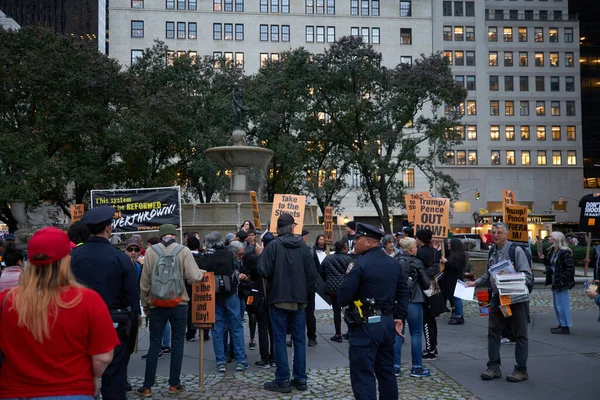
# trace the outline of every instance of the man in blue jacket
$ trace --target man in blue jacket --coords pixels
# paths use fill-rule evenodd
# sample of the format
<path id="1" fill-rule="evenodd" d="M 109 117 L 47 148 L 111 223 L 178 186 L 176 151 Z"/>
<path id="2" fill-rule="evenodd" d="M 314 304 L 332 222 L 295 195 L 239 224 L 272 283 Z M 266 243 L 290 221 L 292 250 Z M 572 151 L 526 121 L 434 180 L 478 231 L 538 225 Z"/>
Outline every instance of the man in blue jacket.
<path id="1" fill-rule="evenodd" d="M 306 359 L 305 311 L 307 306 L 309 293 L 315 284 L 317 273 L 310 250 L 305 244 L 302 238 L 293 234 L 295 219 L 290 214 L 283 214 L 277 220 L 277 231 L 278 237 L 267 245 L 260 258 L 258 272 L 268 280 L 267 301 L 273 330 L 274 342 L 274 354 L 276 366 L 275 380 L 264 383 L 264 389 L 282 393 L 290 393 L 293 385 L 298 390 L 307 390 Z M 286 333 L 288 317 L 292 319 L 292 337 L 294 349 L 293 366 L 293 378 L 290 383 L 290 374 L 286 344 Z"/>

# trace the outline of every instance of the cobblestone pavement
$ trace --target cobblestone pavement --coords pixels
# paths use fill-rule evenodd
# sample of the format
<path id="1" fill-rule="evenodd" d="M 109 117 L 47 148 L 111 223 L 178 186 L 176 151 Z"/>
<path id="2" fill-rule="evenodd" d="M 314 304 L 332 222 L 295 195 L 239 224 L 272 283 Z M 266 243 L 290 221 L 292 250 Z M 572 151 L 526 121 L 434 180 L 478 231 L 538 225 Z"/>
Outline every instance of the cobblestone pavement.
<path id="1" fill-rule="evenodd" d="M 308 372 L 308 390 L 300 392 L 293 388 L 292 394 L 277 394 L 262 389 L 262 383 L 273 379 L 274 369 L 256 371 L 258 370 L 221 374 L 217 375 L 213 374 L 205 375 L 204 390 L 198 390 L 198 375 L 182 375 L 182 383 L 187 390 L 178 395 L 167 395 L 168 383 L 166 377 L 157 377 L 157 383 L 153 389 L 153 399 L 204 399 L 209 400 L 260 399 L 329 399 L 334 400 L 353 399 L 348 368 L 339 367 L 326 369 L 313 369 Z M 443 400 L 478 399 L 474 395 L 433 366 L 429 365 L 432 375 L 427 378 L 411 378 L 408 374 L 409 365 L 403 366 L 403 374 L 397 378 L 399 391 L 399 398 L 408 400 L 419 399 Z M 141 386 L 143 378 L 131 378 L 131 383 L 136 387 Z M 130 393 L 127 399 L 139 399 L 136 394 Z"/>

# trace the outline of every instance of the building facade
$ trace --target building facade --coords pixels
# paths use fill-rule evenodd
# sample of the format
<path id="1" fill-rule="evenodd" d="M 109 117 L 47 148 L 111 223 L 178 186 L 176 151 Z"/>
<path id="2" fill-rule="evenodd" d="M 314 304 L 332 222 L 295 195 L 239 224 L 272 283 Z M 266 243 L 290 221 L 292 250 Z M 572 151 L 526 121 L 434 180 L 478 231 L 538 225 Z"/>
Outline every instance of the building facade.
<path id="1" fill-rule="evenodd" d="M 501 216 L 502 189 L 513 190 L 519 203 L 528 205 L 531 215 L 530 233 L 534 235 L 551 231 L 553 222 L 565 229 L 578 221 L 579 209 L 575 200 L 583 194 L 582 114 L 579 60 L 579 23 L 569 12 L 567 0 L 405 1 L 386 2 L 375 0 L 214 0 L 207 2 L 192 0 L 111 0 L 109 7 L 110 35 L 110 55 L 127 67 L 158 39 L 165 42 L 176 56 L 179 52 L 228 58 L 249 74 L 256 72 L 265 59 L 276 59 L 281 52 L 302 46 L 317 54 L 343 35 L 360 35 L 382 53 L 384 65 L 393 66 L 401 62 L 411 62 L 422 54 L 442 52 L 451 62 L 456 81 L 468 90 L 466 102 L 455 111 L 463 114 L 463 126 L 457 130 L 463 142 L 446 155 L 446 163 L 438 167 L 459 182 L 461 194 L 452 211 L 451 224 L 456 232 L 475 231 L 473 212 L 484 217 L 480 229 Z M 358 206 L 357 192 L 351 192 L 344 201 L 344 217 L 366 220 L 376 215 L 372 208 Z M 429 185 L 416 169 L 402 172 L 406 182 L 417 191 L 429 191 Z M 360 175 L 351 176 L 351 186 L 360 187 Z M 393 214 L 402 217 L 403 210 L 397 209 Z"/>
<path id="2" fill-rule="evenodd" d="M 8 17 L 0 10 L 0 28 L 7 30 L 16 30 L 20 28 L 19 24 L 13 19 Z"/>

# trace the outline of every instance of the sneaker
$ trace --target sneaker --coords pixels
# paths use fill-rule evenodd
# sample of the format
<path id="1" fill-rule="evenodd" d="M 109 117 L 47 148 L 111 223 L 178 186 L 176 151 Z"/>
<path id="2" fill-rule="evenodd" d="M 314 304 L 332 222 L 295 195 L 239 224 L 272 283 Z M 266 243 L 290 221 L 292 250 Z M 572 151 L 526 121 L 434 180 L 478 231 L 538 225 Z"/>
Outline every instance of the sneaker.
<path id="1" fill-rule="evenodd" d="M 161 351 L 159 351 L 158 359 L 161 359 L 163 354 L 163 352 Z M 143 354 L 141 358 L 145 360 L 146 358 L 147 360 L 148 354 L 145 354 L 144 356 Z"/>
<path id="2" fill-rule="evenodd" d="M 464 324 L 464 317 L 460 317 L 448 320 L 448 324 L 453 325 L 460 325 Z"/>
<path id="3" fill-rule="evenodd" d="M 330 341 L 336 342 L 340 342 L 339 343 L 343 342 L 343 339 L 341 335 L 336 335 L 332 337 L 331 336 Z"/>
<path id="4" fill-rule="evenodd" d="M 528 374 L 526 371 L 514 370 L 513 373 L 507 376 L 506 379 L 509 382 L 520 382 L 526 380 L 528 380 Z"/>
<path id="5" fill-rule="evenodd" d="M 308 342 L 308 347 L 315 347 L 317 344 L 317 340 L 315 339 L 309 339 Z"/>
<path id="6" fill-rule="evenodd" d="M 270 360 L 270 363 L 271 367 L 275 368 L 276 367 L 276 363 L 275 360 Z"/>
<path id="7" fill-rule="evenodd" d="M 429 369 L 421 367 L 417 368 L 412 368 L 411 371 L 410 376 L 419 378 L 422 377 L 429 377 L 431 374 Z"/>
<path id="8" fill-rule="evenodd" d="M 281 383 L 275 381 L 271 381 L 269 382 L 265 382 L 263 386 L 264 389 L 270 391 L 282 393 L 290 393 L 292 392 L 292 388 L 289 382 Z"/>
<path id="9" fill-rule="evenodd" d="M 190 337 L 192 338 L 186 338 L 186 341 L 191 342 L 193 342 L 197 339 L 194 337 Z"/>
<path id="10" fill-rule="evenodd" d="M 167 354 L 171 353 L 171 348 L 169 347 L 163 347 L 162 346 L 161 351 L 163 354 Z"/>
<path id="11" fill-rule="evenodd" d="M 304 391 L 307 390 L 307 382 L 305 381 L 301 381 L 294 379 L 292 379 L 290 385 L 294 387 L 298 390 L 300 391 Z"/>
<path id="12" fill-rule="evenodd" d="M 150 388 L 146 387 L 141 387 L 136 390 L 136 392 L 137 394 L 142 397 L 151 397 L 152 395 L 152 391 Z"/>
<path id="13" fill-rule="evenodd" d="M 342 334 L 342 338 L 345 340 L 349 340 L 349 334 L 348 332 L 344 334 Z"/>
<path id="14" fill-rule="evenodd" d="M 502 336 L 500 343 L 503 344 L 508 344 L 513 343 L 510 339 L 503 337 Z"/>
<path id="15" fill-rule="evenodd" d="M 185 389 L 183 385 L 179 384 L 180 385 L 171 385 L 168 391 L 169 396 L 170 395 L 180 393 L 184 391 L 185 391 Z"/>
<path id="16" fill-rule="evenodd" d="M 501 371 L 498 369 L 496 369 L 489 367 L 481 374 L 481 379 L 484 380 L 491 380 L 502 377 Z"/>
<path id="17" fill-rule="evenodd" d="M 221 373 L 225 373 L 226 371 L 226 365 L 224 364 L 218 364 L 217 367 L 217 372 Z"/>
<path id="18" fill-rule="evenodd" d="M 236 371 L 240 372 L 245 370 L 250 367 L 249 366 L 249 365 L 246 361 L 245 363 L 237 363 L 236 367 Z"/>
<path id="19" fill-rule="evenodd" d="M 256 343 L 254 342 L 249 342 L 248 347 L 251 350 L 255 350 L 256 348 Z"/>
<path id="20" fill-rule="evenodd" d="M 261 360 L 260 360 L 256 362 L 255 363 L 254 365 L 259 368 L 267 369 L 271 367 L 271 363 L 267 361 L 266 362 Z"/>
<path id="21" fill-rule="evenodd" d="M 397 377 L 401 375 L 401 371 L 400 367 L 394 366 L 394 375 Z"/>
<path id="22" fill-rule="evenodd" d="M 570 328 L 565 326 L 566 327 L 561 326 L 560 327 L 552 328 L 550 330 L 552 334 L 570 334 Z"/>
<path id="23" fill-rule="evenodd" d="M 438 357 L 437 356 L 435 353 L 436 352 L 430 351 L 432 352 L 427 352 L 427 353 L 422 355 L 422 359 L 426 361 L 432 361 L 437 360 Z"/>

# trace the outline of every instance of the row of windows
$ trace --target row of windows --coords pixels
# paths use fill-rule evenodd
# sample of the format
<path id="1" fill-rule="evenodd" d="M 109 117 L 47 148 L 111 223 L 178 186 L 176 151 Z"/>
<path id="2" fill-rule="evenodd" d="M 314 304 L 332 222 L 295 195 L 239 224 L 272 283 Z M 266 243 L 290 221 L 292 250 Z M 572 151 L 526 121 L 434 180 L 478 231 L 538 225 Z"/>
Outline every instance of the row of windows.
<path id="1" fill-rule="evenodd" d="M 467 2 L 459 1 L 443 1 L 443 16 L 455 16 L 460 17 L 464 16 L 469 17 L 475 17 L 475 1 L 465 1 Z M 453 12 L 453 4 L 454 6 L 454 15 Z"/>
<path id="2" fill-rule="evenodd" d="M 452 150 L 445 153 L 446 165 L 478 165 L 478 155 L 477 150 Z M 516 165 L 516 150 L 505 150 L 505 165 Z M 563 165 L 562 155 L 562 151 L 558 150 L 551 150 L 552 161 L 552 165 Z M 490 159 L 492 165 L 501 165 L 501 150 L 491 150 Z M 521 165 L 531 165 L 531 150 L 521 150 Z M 537 150 L 537 165 L 547 165 L 547 150 Z M 567 150 L 567 165 L 577 165 L 577 156 L 575 150 Z"/>
<path id="3" fill-rule="evenodd" d="M 502 37 L 504 42 L 513 42 L 513 31 L 517 36 L 518 42 L 528 42 L 529 38 L 528 36 L 529 28 L 525 27 L 520 27 L 516 28 L 510 27 L 502 27 Z M 533 30 L 533 42 L 544 42 L 544 27 L 535 27 Z M 559 42 L 559 28 L 548 28 L 548 42 L 555 43 Z M 490 26 L 488 29 L 488 42 L 498 42 L 498 27 Z M 574 43 L 573 28 L 564 28 L 564 43 Z"/>
<path id="4" fill-rule="evenodd" d="M 465 115 L 465 104 L 464 102 L 455 107 L 446 106 L 444 114 L 449 115 L 453 113 L 463 116 Z M 477 104 L 476 100 L 466 100 L 466 115 L 471 116 L 477 116 Z M 504 101 L 504 116 L 515 116 L 515 101 L 511 100 Z M 535 101 L 535 116 L 546 116 L 546 101 Z M 550 116 L 561 116 L 561 101 L 550 101 Z M 500 100 L 490 100 L 490 116 L 500 116 Z M 575 101 L 565 101 L 565 116 L 576 116 Z M 526 116 L 530 115 L 529 106 L 529 101 L 522 101 L 520 104 L 520 116 Z"/>
<path id="5" fill-rule="evenodd" d="M 499 91 L 500 76 L 489 76 L 489 91 Z M 555 92 L 560 91 L 560 77 L 556 76 L 550 76 L 550 91 Z M 575 78 L 572 76 L 564 77 L 565 85 L 565 91 L 571 92 L 575 91 Z M 504 91 L 514 91 L 514 76 L 504 76 Z M 545 76 L 535 76 L 535 83 L 536 91 L 545 91 Z M 520 76 L 519 81 L 520 91 L 529 91 L 529 76 Z M 471 91 L 476 89 L 467 89 Z"/>
<path id="6" fill-rule="evenodd" d="M 174 10 L 177 6 L 177 10 L 186 10 L 186 0 L 166 0 L 166 10 Z M 197 0 L 187 0 L 187 9 L 193 11 L 197 10 Z M 144 0 L 132 0 L 132 8 L 144 8 Z"/>
<path id="7" fill-rule="evenodd" d="M 380 28 L 376 27 L 377 28 L 360 27 L 362 28 L 356 27 L 351 27 L 351 36 L 361 36 L 364 43 L 379 44 L 380 42 Z M 412 64 L 412 59 L 411 62 Z"/>
<path id="8" fill-rule="evenodd" d="M 213 52 L 213 60 L 215 60 L 214 67 L 218 69 L 221 68 L 221 60 L 224 59 L 226 66 L 231 66 L 235 61 L 235 67 L 238 69 L 244 69 L 244 53 L 240 52 Z"/>
<path id="9" fill-rule="evenodd" d="M 283 42 L 290 42 L 290 25 L 281 25 L 281 27 L 278 25 L 264 25 L 260 25 L 260 41 L 268 41 L 277 42 L 281 40 Z M 279 35 L 281 31 L 281 36 Z"/>
<path id="10" fill-rule="evenodd" d="M 548 65 L 551 67 L 560 67 L 560 61 L 559 52 L 548 52 Z M 545 67 L 545 52 L 534 52 L 534 65 L 537 67 Z M 529 52 L 518 52 L 518 66 L 523 67 L 529 66 Z M 490 51 L 488 55 L 488 62 L 489 66 L 499 66 L 499 51 Z M 505 51 L 503 54 L 503 66 L 514 66 L 514 58 L 513 56 L 514 52 L 510 51 Z M 564 52 L 564 67 L 574 67 L 574 52 Z M 443 55 L 447 55 L 445 51 Z"/>
<path id="11" fill-rule="evenodd" d="M 456 140 L 477 140 L 477 125 L 458 125 L 447 133 L 447 137 Z M 516 137 L 515 134 L 516 125 L 504 125 L 504 138 L 508 141 L 514 141 Z M 562 137 L 563 127 L 558 125 L 552 125 L 550 129 L 552 141 L 561 141 Z M 499 141 L 501 137 L 500 132 L 500 125 L 490 125 L 490 140 L 495 141 Z M 519 129 L 521 140 L 526 141 L 530 140 L 530 125 L 520 125 Z M 538 125 L 536 128 L 536 136 L 538 141 L 546 141 L 546 126 Z M 566 137 L 568 141 L 576 141 L 576 126 L 566 126 Z"/>
<path id="12" fill-rule="evenodd" d="M 322 14 L 335 15 L 335 0 L 305 0 L 305 14 Z"/>
<path id="13" fill-rule="evenodd" d="M 475 30 L 474 26 L 443 26 L 443 41 L 475 41 Z"/>
<path id="14" fill-rule="evenodd" d="M 350 0 L 350 14 L 354 16 L 359 15 L 359 8 L 360 10 L 360 15 L 365 16 L 371 15 L 374 16 L 380 16 L 380 0 Z"/>
<path id="15" fill-rule="evenodd" d="M 235 12 L 244 12 L 244 0 L 213 0 L 213 11 L 218 11 L 233 12 L 235 9 Z"/>
<path id="16" fill-rule="evenodd" d="M 443 55 L 448 61 L 450 65 L 461 66 L 475 66 L 476 62 L 475 55 L 475 51 L 456 51 L 444 50 Z"/>
<path id="17" fill-rule="evenodd" d="M 508 20 L 528 20 L 530 21 L 535 20 L 546 21 L 551 19 L 560 21 L 565 19 L 562 10 L 555 10 L 551 11 L 545 10 L 527 10 L 521 11 L 512 9 L 514 10 L 508 10 Z M 485 20 L 505 20 L 506 11 L 502 9 L 493 10 L 487 9 L 485 11 Z M 566 18 L 567 20 L 571 19 L 567 14 Z"/>
<path id="18" fill-rule="evenodd" d="M 213 40 L 231 40 L 242 41 L 244 40 L 244 25 L 240 24 L 224 23 L 225 24 L 217 23 L 213 23 Z M 289 25 L 288 27 L 288 39 L 289 37 Z M 235 29 L 235 35 L 234 32 L 234 27 Z"/>
<path id="19" fill-rule="evenodd" d="M 335 27 L 313 26 L 305 26 L 305 36 L 306 42 L 311 42 L 324 43 L 326 38 L 328 43 L 335 43 Z M 315 36 L 315 31 L 316 33 L 316 39 Z"/>
<path id="20" fill-rule="evenodd" d="M 189 39 L 197 39 L 197 23 L 193 22 L 187 23 L 187 36 L 186 33 L 186 22 L 177 22 L 177 24 L 173 21 L 166 21 L 166 39 L 186 39 L 186 37 Z M 177 34 L 175 37 L 175 27 L 177 26 Z M 132 31 L 132 38 L 133 36 L 133 29 Z"/>

